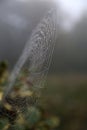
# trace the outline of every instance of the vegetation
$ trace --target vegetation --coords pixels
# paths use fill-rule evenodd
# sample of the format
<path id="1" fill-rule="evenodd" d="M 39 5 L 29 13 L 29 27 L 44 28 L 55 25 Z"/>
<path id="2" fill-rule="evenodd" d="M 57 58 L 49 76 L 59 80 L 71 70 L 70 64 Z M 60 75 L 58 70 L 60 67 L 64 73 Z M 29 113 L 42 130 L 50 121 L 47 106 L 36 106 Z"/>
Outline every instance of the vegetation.
<path id="1" fill-rule="evenodd" d="M 42 106 L 38 105 L 35 103 L 36 97 L 33 92 L 34 91 L 28 90 L 30 91 L 25 91 L 26 86 L 27 87 L 26 83 L 27 73 L 26 69 L 23 70 L 23 73 L 22 71 L 19 77 L 18 77 L 14 86 L 14 90 L 13 91 L 10 95 L 5 98 L 5 101 L 2 102 L 3 94 L 5 88 L 6 90 L 7 84 L 7 79 L 9 75 L 8 71 L 7 70 L 7 64 L 5 62 L 1 62 L 0 65 L 0 103 L 0 130 L 55 130 L 55 129 L 59 124 L 60 121 L 59 118 L 53 115 L 51 115 L 46 111 L 45 110 Z"/>

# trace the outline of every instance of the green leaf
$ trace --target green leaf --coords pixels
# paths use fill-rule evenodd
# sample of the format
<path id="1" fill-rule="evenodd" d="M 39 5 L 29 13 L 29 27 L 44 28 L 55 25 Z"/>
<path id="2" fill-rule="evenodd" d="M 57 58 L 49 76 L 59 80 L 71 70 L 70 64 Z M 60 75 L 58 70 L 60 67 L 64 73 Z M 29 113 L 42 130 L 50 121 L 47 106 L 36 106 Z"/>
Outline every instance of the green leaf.
<path id="1" fill-rule="evenodd" d="M 3 118 L 3 120 L 1 117 L 0 122 L 0 130 L 2 130 L 7 124 L 8 126 L 8 120 Z"/>

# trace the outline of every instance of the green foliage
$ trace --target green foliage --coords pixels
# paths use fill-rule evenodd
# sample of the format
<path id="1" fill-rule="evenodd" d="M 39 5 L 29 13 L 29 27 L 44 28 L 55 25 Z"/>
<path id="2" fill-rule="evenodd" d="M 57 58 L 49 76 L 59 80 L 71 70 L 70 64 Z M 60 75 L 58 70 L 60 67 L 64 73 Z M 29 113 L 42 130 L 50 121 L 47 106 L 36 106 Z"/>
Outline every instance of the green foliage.
<path id="1" fill-rule="evenodd" d="M 2 119 L 1 117 L 0 122 L 0 130 L 3 130 L 6 125 L 8 125 L 8 119 L 4 118 Z"/>
<path id="2" fill-rule="evenodd" d="M 36 96 L 34 92 L 32 90 L 28 90 L 28 85 L 26 81 L 27 77 L 27 71 L 26 69 L 22 71 L 21 72 L 19 76 L 16 81 L 15 86 L 14 84 L 14 89 L 11 95 L 9 95 L 9 96 L 3 104 L 3 107 L 1 103 L 0 105 L 2 106 L 0 109 L 0 130 L 50 130 L 56 128 L 59 124 L 59 119 L 57 117 L 51 116 L 46 115 L 47 112 L 40 106 L 35 106 L 33 101 Z M 7 74 L 7 64 L 5 62 L 1 62 L 0 65 L 0 74 L 1 72 L 0 79 L 4 79 L 2 84 L 2 80 L 0 80 L 0 87 L 1 91 L 0 95 L 1 99 L 0 100 L 2 100 L 3 90 L 6 86 L 7 78 L 4 76 L 6 72 Z"/>
<path id="3" fill-rule="evenodd" d="M 15 123 L 17 124 L 9 126 L 8 130 L 25 130 L 25 126 Z"/>
<path id="4" fill-rule="evenodd" d="M 25 118 L 26 121 L 28 126 L 30 127 L 28 128 L 31 128 L 41 120 L 41 113 L 39 109 L 35 107 L 31 107 L 27 109 L 29 110 L 26 111 L 26 114 L 24 114 Z"/>

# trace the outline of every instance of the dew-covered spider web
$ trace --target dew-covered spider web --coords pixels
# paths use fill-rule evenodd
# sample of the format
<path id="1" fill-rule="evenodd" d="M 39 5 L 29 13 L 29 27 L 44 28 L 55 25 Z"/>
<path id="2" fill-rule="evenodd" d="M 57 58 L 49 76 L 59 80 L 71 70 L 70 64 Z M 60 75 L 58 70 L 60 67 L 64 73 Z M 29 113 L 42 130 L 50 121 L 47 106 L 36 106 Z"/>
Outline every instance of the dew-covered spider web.
<path id="1" fill-rule="evenodd" d="M 37 103 L 36 102 L 40 94 L 41 88 L 43 88 L 47 73 L 48 72 L 52 57 L 52 55 L 56 39 L 57 31 L 57 14 L 55 9 L 51 9 L 47 14 L 41 21 L 37 26 L 35 30 L 33 30 L 33 32 L 30 38 L 27 42 L 25 47 L 14 69 L 11 74 L 9 79 L 7 88 L 3 97 L 3 102 L 8 103 L 9 106 L 18 113 L 23 113 L 23 112 L 27 113 L 26 110 L 27 108 L 27 110 Z M 15 116 L 14 112 L 11 119 L 14 118 L 14 114 Z M 20 80 L 22 81 L 20 85 Z M 30 117 L 32 116 L 28 115 L 26 116 L 30 116 Z"/>

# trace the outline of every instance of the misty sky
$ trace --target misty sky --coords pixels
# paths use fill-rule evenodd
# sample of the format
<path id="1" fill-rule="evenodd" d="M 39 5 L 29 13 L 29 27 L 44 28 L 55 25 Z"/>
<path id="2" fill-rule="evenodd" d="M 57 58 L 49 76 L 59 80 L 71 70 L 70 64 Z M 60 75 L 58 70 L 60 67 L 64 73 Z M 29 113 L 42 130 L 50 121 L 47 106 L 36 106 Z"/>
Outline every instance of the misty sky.
<path id="1" fill-rule="evenodd" d="M 80 16 L 80 15 L 86 6 L 86 1 L 84 0 L 59 0 L 59 2 L 63 10 L 65 10 L 75 18 Z"/>
<path id="2" fill-rule="evenodd" d="M 56 2 L 56 5 L 61 8 L 60 15 L 62 15 L 62 11 L 64 12 L 64 18 L 63 25 L 61 21 L 61 26 L 64 26 L 67 30 L 72 28 L 72 27 L 82 13 L 86 8 L 87 3 L 86 0 L 2 0 L 0 4 L 0 60 L 5 59 L 9 59 L 7 60 L 13 62 L 17 61 L 26 42 L 28 38 L 29 38 L 32 31 L 36 26 L 40 20 L 44 15 L 50 7 L 53 7 L 53 4 L 51 4 L 51 1 Z M 16 54 L 15 52 L 16 49 Z"/>
<path id="3" fill-rule="evenodd" d="M 64 23 L 64 28 L 65 26 L 67 30 L 68 29 L 71 28 L 73 24 L 77 21 L 78 21 L 81 16 L 84 10 L 85 12 L 87 5 L 87 1 L 85 0 L 55 0 L 56 4 L 57 2 L 59 6 L 60 4 L 61 9 L 65 12 L 63 13 L 66 13 L 66 16 L 63 25 Z"/>

